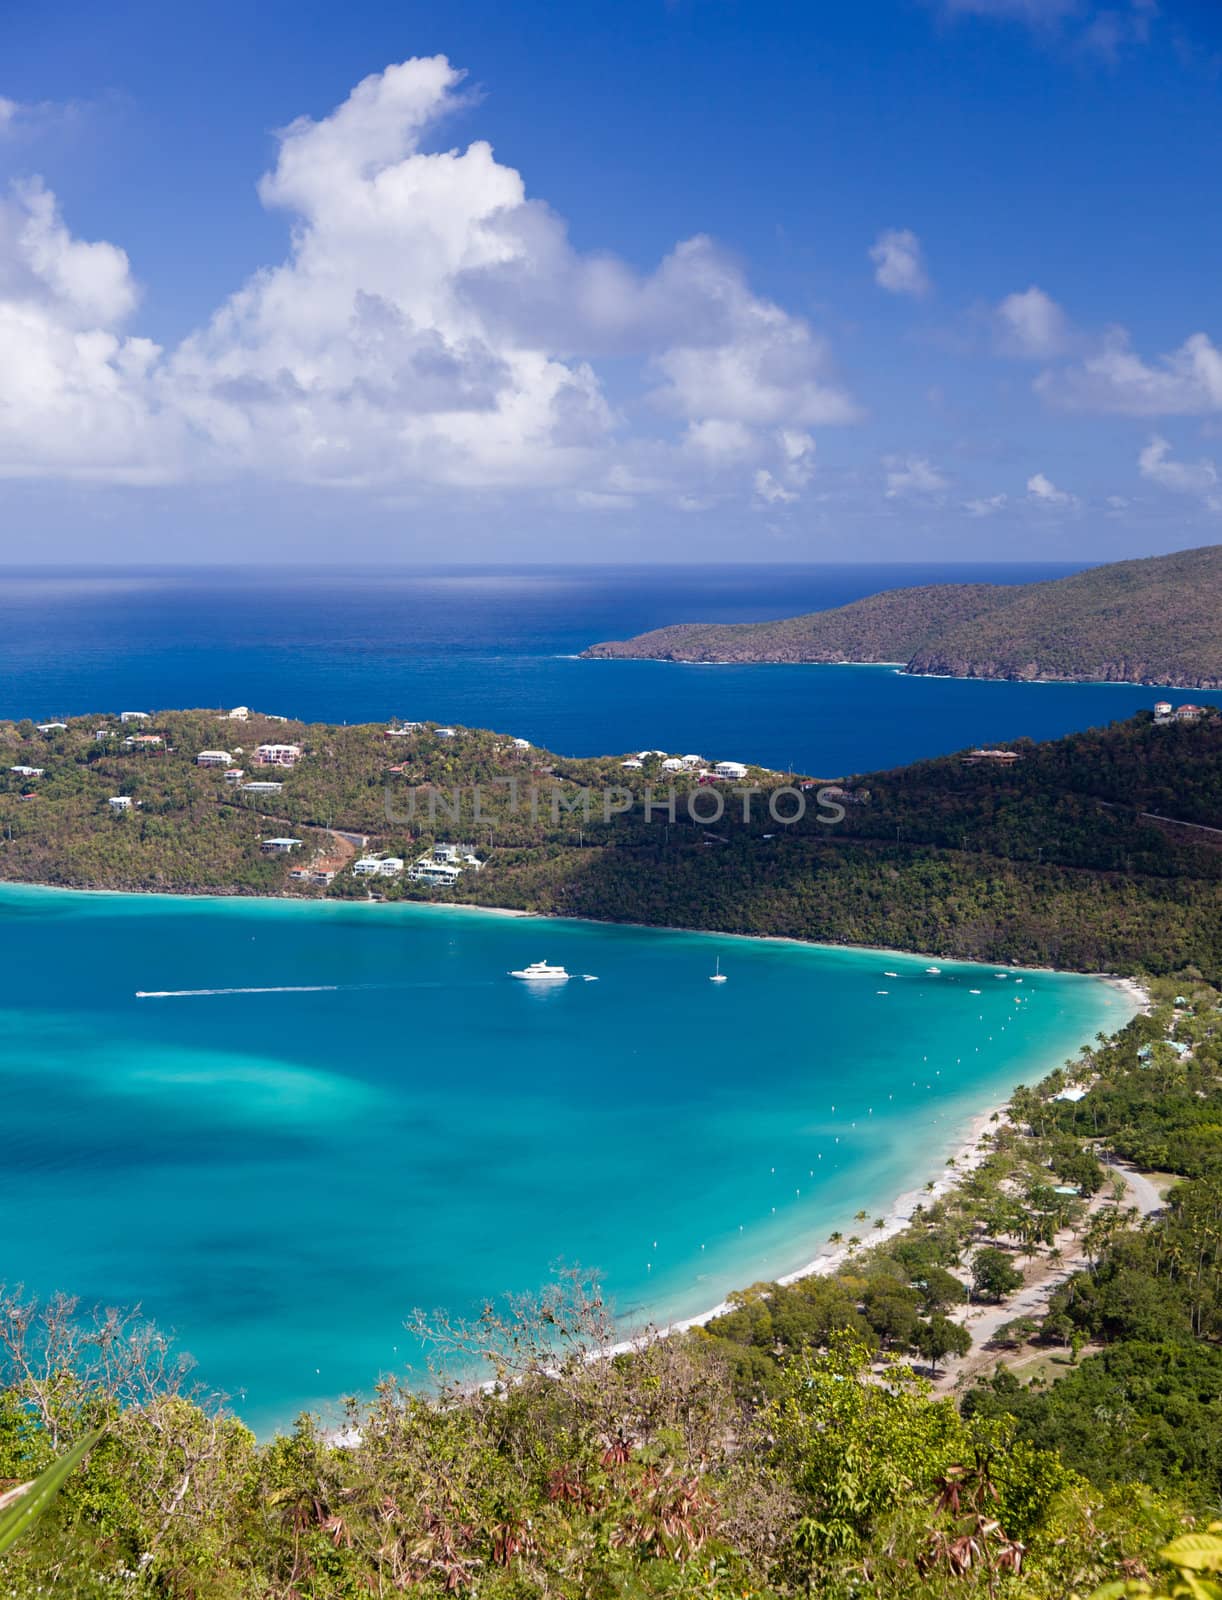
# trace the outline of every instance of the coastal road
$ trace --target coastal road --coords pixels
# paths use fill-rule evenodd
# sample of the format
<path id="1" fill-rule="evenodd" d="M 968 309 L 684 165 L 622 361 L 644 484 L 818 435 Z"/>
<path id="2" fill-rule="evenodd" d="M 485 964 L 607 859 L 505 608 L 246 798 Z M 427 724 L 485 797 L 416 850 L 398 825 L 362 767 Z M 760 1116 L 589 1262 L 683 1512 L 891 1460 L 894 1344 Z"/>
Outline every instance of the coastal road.
<path id="1" fill-rule="evenodd" d="M 1002 1305 L 981 1307 L 968 1305 L 960 1309 L 956 1320 L 962 1321 L 972 1335 L 973 1348 L 961 1361 L 950 1363 L 936 1381 L 935 1387 L 940 1390 L 951 1388 L 980 1373 L 992 1368 L 1002 1357 L 1002 1352 L 985 1348 L 1004 1324 L 1024 1316 L 1042 1318 L 1056 1289 L 1088 1264 L 1079 1237 L 1067 1231 L 1057 1237 L 1056 1244 L 1062 1251 L 1062 1260 L 1053 1268 L 1044 1257 L 1035 1264 L 1035 1277 Z M 1144 1219 L 1164 1209 L 1165 1200 L 1151 1180 L 1143 1174 L 1125 1166 L 1107 1162 L 1106 1170 L 1124 1180 L 1129 1202 Z M 1098 1201 L 1094 1209 L 1107 1202 Z"/>

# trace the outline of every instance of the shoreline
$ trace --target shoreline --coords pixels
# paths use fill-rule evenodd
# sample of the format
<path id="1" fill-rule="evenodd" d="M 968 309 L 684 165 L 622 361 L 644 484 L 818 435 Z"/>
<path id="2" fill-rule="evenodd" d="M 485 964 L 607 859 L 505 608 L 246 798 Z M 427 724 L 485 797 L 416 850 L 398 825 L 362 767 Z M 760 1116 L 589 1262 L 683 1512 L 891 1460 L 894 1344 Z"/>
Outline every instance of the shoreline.
<path id="1" fill-rule="evenodd" d="M 988 674 L 909 672 L 907 661 L 876 661 L 836 660 L 820 661 L 771 659 L 751 660 L 736 659 L 704 660 L 663 656 L 598 656 L 581 654 L 556 658 L 619 663 L 641 662 L 671 666 L 704 667 L 734 667 L 889 668 L 899 676 L 936 681 L 1106 687 L 1140 688 L 1185 693 L 1222 694 L 1222 684 L 1190 684 L 1107 678 L 1050 677 L 1022 678 Z"/>
<path id="2" fill-rule="evenodd" d="M 384 910 L 450 910 L 514 918 L 551 921 L 603 928 L 621 928 L 759 943 L 790 945 L 805 949 L 858 953 L 996 969 L 1003 966 L 1016 972 L 1092 978 L 1145 1002 L 1146 992 L 1138 978 L 1121 973 L 1027 965 L 1001 956 L 993 960 L 884 946 L 804 939 L 791 935 L 745 933 L 672 924 L 655 924 L 574 916 L 468 902 L 329 898 L 325 896 L 244 894 L 224 890 L 126 889 L 74 886 L 0 877 L 0 892 L 9 887 L 69 895 L 156 898 L 177 902 L 195 900 L 241 904 L 324 906 L 331 908 L 372 907 Z"/>
<path id="3" fill-rule="evenodd" d="M 940 1173 L 919 1186 L 899 1191 L 883 1214 L 883 1228 L 873 1229 L 857 1246 L 824 1244 L 815 1256 L 800 1266 L 766 1281 L 786 1287 L 811 1276 L 828 1276 L 840 1270 L 858 1251 L 872 1248 L 901 1234 L 911 1223 L 917 1205 L 931 1203 L 954 1191 L 987 1160 L 992 1150 L 981 1145 L 984 1135 L 993 1126 L 1007 1124 L 1012 1089 L 1005 1100 L 968 1115 L 946 1145 Z M 605 1355 L 628 1353 L 650 1339 L 705 1326 L 735 1308 L 724 1299 L 715 1306 L 692 1315 L 645 1325 L 639 1332 L 616 1343 Z M 1134 1015 L 1150 1012 L 1152 1001 L 1148 990 L 1134 978 L 1100 977 L 1103 982 L 1127 996 L 1134 1007 Z M 1044 1077 L 1065 1064 L 1059 1061 L 1047 1067 Z M 1027 971 L 1057 972 L 1061 969 L 1041 968 Z"/>

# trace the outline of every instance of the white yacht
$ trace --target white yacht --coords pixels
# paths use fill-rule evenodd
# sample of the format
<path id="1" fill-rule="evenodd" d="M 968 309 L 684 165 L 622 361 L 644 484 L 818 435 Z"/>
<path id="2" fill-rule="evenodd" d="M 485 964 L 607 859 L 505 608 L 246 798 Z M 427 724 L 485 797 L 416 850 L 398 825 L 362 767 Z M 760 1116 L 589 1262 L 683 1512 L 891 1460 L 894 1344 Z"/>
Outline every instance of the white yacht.
<path id="1" fill-rule="evenodd" d="M 728 976 L 720 974 L 720 966 L 719 957 L 717 957 L 715 963 L 715 973 L 709 976 L 709 981 L 715 983 L 725 983 Z"/>
<path id="2" fill-rule="evenodd" d="M 924 969 L 927 974 L 935 975 L 940 974 L 941 970 L 938 966 L 931 966 Z"/>
<path id="3" fill-rule="evenodd" d="M 551 965 L 545 961 L 537 961 L 523 969 L 510 971 L 509 976 L 516 979 L 549 983 L 567 981 L 570 976 L 562 965 Z"/>

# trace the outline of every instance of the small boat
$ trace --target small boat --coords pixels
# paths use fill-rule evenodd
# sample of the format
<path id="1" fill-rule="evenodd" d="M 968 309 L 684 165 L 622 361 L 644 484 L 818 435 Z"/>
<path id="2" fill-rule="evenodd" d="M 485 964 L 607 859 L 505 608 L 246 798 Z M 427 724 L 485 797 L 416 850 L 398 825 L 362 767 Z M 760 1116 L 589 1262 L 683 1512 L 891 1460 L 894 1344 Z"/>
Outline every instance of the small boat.
<path id="1" fill-rule="evenodd" d="M 885 971 L 883 975 L 890 978 L 898 977 L 898 973 L 893 971 Z"/>
<path id="2" fill-rule="evenodd" d="M 720 974 L 720 968 L 719 957 L 717 957 L 715 963 L 715 973 L 709 976 L 709 981 L 715 983 L 725 983 L 727 979 L 726 975 Z"/>
<path id="3" fill-rule="evenodd" d="M 936 975 L 940 974 L 941 970 L 938 966 L 930 966 L 925 969 L 926 974 Z"/>
<path id="4" fill-rule="evenodd" d="M 523 969 L 510 971 L 509 976 L 519 980 L 550 983 L 568 981 L 569 975 L 563 966 L 552 965 L 544 961 L 537 961 Z"/>
<path id="5" fill-rule="evenodd" d="M 972 989 L 968 992 L 973 995 L 978 995 L 982 992 L 978 989 Z"/>
<path id="6" fill-rule="evenodd" d="M 884 996 L 888 995 L 889 991 L 884 990 L 875 991 L 877 995 Z"/>

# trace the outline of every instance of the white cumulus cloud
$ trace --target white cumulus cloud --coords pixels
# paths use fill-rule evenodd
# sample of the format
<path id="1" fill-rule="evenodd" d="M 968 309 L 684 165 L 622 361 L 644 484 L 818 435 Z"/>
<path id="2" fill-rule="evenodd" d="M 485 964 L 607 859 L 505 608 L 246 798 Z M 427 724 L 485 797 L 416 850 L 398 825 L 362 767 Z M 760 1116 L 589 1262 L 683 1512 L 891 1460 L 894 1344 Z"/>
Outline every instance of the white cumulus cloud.
<path id="1" fill-rule="evenodd" d="M 1004 492 L 988 497 L 976 498 L 963 502 L 963 508 L 970 516 L 978 518 L 988 517 L 996 514 L 1005 509 L 1009 499 Z"/>
<path id="2" fill-rule="evenodd" d="M 1173 492 L 1199 497 L 1211 511 L 1222 512 L 1222 481 L 1214 461 L 1203 458 L 1196 462 L 1182 462 L 1171 459 L 1171 446 L 1166 439 L 1155 435 L 1139 454 L 1139 471 L 1143 477 Z"/>
<path id="3" fill-rule="evenodd" d="M 881 233 L 869 251 L 869 256 L 875 267 L 875 281 L 888 292 L 920 298 L 929 293 L 931 286 L 924 263 L 922 247 L 918 236 L 909 229 L 890 229 Z"/>
<path id="4" fill-rule="evenodd" d="M 1204 414 L 1222 409 L 1222 352 L 1204 332 L 1193 333 L 1178 349 L 1149 363 L 1133 350 L 1128 333 L 1115 328 L 1106 335 L 1097 350 L 1076 366 L 1041 374 L 1035 387 L 1049 402 L 1067 409 L 1136 415 Z"/>
<path id="5" fill-rule="evenodd" d="M 937 495 L 949 486 L 949 480 L 925 458 L 917 455 L 897 456 L 893 455 L 885 458 L 886 478 L 885 497 L 891 499 Z"/>
<path id="6" fill-rule="evenodd" d="M 1077 497 L 1071 493 L 1058 487 L 1043 472 L 1038 472 L 1027 480 L 1027 496 L 1032 502 L 1046 508 L 1067 510 L 1076 508 L 1079 504 Z"/>
<path id="7" fill-rule="evenodd" d="M 1046 359 L 1061 353 L 1069 341 L 1069 323 L 1062 308 L 1041 289 L 1034 285 L 1024 291 L 1010 294 L 997 306 L 996 319 L 999 346 L 1004 353 L 1026 358 Z"/>
<path id="8" fill-rule="evenodd" d="M 640 493 L 693 501 L 734 466 L 743 492 L 762 468 L 788 494 L 799 493 L 809 469 L 778 440 L 861 415 L 836 373 L 827 344 L 807 320 L 754 293 L 740 266 L 705 237 L 679 242 L 652 272 L 641 273 L 610 256 L 575 252 L 563 224 L 480 139 L 462 148 L 429 148 L 444 117 L 467 105 L 460 72 L 443 57 L 409 60 L 366 78 L 329 116 L 298 119 L 280 133 L 277 160 L 258 186 L 263 205 L 287 218 L 289 250 L 231 294 L 203 326 L 166 351 L 126 330 L 139 299 L 127 258 L 117 246 L 74 239 L 48 190 L 30 182 L 0 201 L 0 471 L 171 480 L 244 471 L 295 483 L 361 486 L 381 491 L 521 489 L 562 492 L 595 510 Z M 598 363 L 616 357 L 654 407 L 633 406 L 634 426 L 607 397 Z"/>

